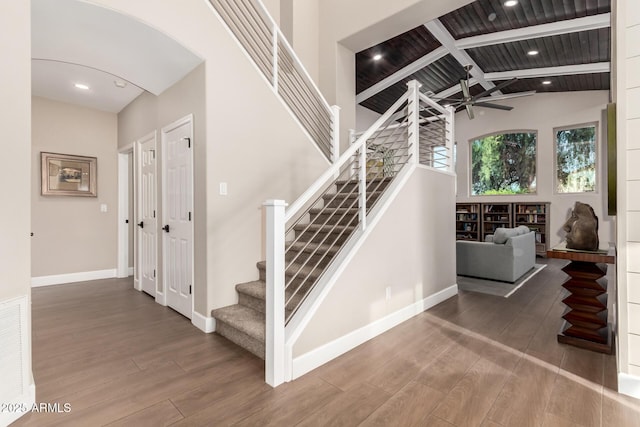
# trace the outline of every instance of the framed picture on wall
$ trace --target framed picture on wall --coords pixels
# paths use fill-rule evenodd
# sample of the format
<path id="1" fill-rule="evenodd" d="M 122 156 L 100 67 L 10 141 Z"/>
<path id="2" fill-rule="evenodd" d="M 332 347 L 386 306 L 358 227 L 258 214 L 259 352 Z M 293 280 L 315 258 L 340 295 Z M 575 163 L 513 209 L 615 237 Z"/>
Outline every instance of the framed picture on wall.
<path id="1" fill-rule="evenodd" d="M 44 152 L 41 152 L 41 194 L 44 196 L 74 196 L 97 197 L 97 157 L 91 157 Z"/>

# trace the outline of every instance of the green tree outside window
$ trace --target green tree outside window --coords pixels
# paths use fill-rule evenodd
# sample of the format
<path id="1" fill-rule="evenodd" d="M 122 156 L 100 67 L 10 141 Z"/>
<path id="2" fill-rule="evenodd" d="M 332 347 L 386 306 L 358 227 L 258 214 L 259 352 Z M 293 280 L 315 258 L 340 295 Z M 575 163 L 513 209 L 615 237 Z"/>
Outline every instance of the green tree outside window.
<path id="1" fill-rule="evenodd" d="M 536 154 L 537 134 L 533 132 L 516 132 L 512 133 L 496 134 L 471 141 L 472 181 L 472 195 L 498 195 L 527 194 L 536 192 Z"/>
<path id="2" fill-rule="evenodd" d="M 594 125 L 584 127 L 556 130 L 556 191 L 559 193 L 569 193 L 594 192 L 596 185 L 596 127 Z"/>

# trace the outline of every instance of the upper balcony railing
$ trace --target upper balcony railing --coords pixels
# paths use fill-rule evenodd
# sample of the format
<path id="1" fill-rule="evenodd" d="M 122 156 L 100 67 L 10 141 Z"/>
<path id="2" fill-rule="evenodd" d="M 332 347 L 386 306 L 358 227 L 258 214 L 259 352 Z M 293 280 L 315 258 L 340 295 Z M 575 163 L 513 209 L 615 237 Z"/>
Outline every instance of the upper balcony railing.
<path id="1" fill-rule="evenodd" d="M 208 0 L 212 6 L 267 80 L 273 89 L 282 99 L 308 135 L 316 144 L 319 150 L 331 161 L 337 160 L 339 124 L 337 107 L 331 107 L 326 101 L 277 25 L 259 0 Z"/>

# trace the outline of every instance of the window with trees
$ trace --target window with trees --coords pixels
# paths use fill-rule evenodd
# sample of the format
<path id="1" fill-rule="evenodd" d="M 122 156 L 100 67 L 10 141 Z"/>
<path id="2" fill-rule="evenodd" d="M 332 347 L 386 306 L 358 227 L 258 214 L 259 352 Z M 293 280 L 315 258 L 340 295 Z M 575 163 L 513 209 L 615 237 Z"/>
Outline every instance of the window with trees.
<path id="1" fill-rule="evenodd" d="M 567 128 L 555 129 L 556 149 L 556 192 L 561 193 L 571 193 L 594 192 L 596 188 L 596 124 Z"/>
<path id="2" fill-rule="evenodd" d="M 495 134 L 476 139 L 471 141 L 471 189 L 472 195 L 496 195 L 527 194 L 536 192 L 536 158 L 537 133 L 533 131 L 516 132 Z"/>

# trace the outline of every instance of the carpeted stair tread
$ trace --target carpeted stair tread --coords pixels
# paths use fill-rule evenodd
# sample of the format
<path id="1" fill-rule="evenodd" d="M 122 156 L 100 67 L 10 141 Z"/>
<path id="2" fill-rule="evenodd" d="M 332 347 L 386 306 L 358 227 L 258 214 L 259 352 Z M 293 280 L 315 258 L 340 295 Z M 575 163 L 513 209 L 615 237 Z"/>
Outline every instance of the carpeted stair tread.
<path id="1" fill-rule="evenodd" d="M 323 255 L 330 255 L 332 256 L 336 254 L 340 248 L 339 246 L 327 244 L 320 244 L 313 242 L 297 242 L 291 245 L 291 247 L 294 251 L 302 251 L 306 253 L 315 253 Z"/>
<path id="2" fill-rule="evenodd" d="M 266 300 L 266 286 L 265 281 L 260 280 L 237 284 L 236 287 L 236 291 L 262 300 Z"/>
<path id="3" fill-rule="evenodd" d="M 324 269 L 323 265 L 314 266 L 315 263 L 311 265 L 306 265 L 300 269 L 300 264 L 294 263 L 289 266 L 285 272 L 285 276 L 287 279 L 293 277 L 293 275 L 297 273 L 298 277 L 304 277 L 309 276 L 309 278 L 315 278 L 319 276 Z M 266 261 L 257 262 L 257 266 L 260 273 L 261 277 L 263 277 L 266 271 Z"/>
<path id="4" fill-rule="evenodd" d="M 318 231 L 322 233 L 330 232 L 333 233 L 340 233 L 344 231 L 352 231 L 357 227 L 354 225 L 338 225 L 328 224 L 324 225 L 311 223 L 312 224 L 299 224 L 294 227 L 294 231 L 300 231 L 313 232 Z"/>
<path id="5" fill-rule="evenodd" d="M 236 304 L 218 309 L 212 310 L 212 317 L 221 321 L 233 327 L 251 337 L 263 343 L 265 340 L 265 319 L 264 314 L 250 308 Z"/>
<path id="6" fill-rule="evenodd" d="M 261 280 L 243 283 L 236 285 L 236 291 L 240 294 L 244 294 L 261 301 L 261 305 L 259 308 L 253 307 L 248 307 L 263 313 L 265 312 L 266 290 L 266 283 Z M 301 301 L 303 296 L 300 294 L 295 295 L 291 298 L 292 291 L 286 289 L 285 294 L 287 302 L 290 298 L 291 300 L 288 305 L 288 307 L 295 307 Z M 285 312 L 288 314 L 291 310 L 286 308 Z"/>

